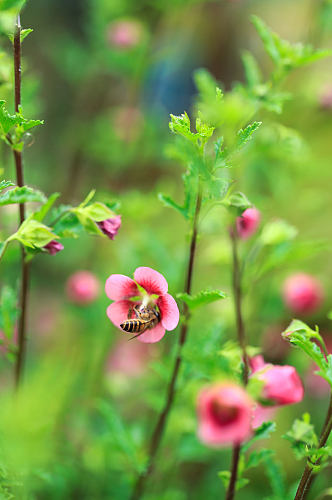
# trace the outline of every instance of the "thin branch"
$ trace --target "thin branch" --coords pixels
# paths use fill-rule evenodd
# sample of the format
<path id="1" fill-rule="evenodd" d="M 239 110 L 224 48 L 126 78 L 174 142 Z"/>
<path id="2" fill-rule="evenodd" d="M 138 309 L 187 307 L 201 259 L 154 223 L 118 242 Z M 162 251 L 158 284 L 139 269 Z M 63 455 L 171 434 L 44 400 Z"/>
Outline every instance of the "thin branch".
<path id="1" fill-rule="evenodd" d="M 25 355 L 26 318 L 29 275 L 29 267 L 25 260 L 26 254 L 24 247 L 21 245 L 21 287 L 19 303 L 20 314 L 18 324 L 18 351 L 16 359 L 15 372 L 15 384 L 17 388 L 19 384 L 22 376 Z M 14 67 L 15 89 L 15 112 L 18 112 L 21 104 L 21 31 L 20 16 L 18 15 L 15 29 L 14 40 Z M 17 185 L 20 187 L 24 186 L 24 177 L 22 155 L 21 151 L 13 150 L 16 170 Z M 22 224 L 25 219 L 25 203 L 19 204 L 19 223 Z"/>
<path id="2" fill-rule="evenodd" d="M 248 382 L 249 372 L 249 361 L 246 346 L 245 328 L 242 313 L 242 293 L 241 280 L 242 274 L 238 256 L 237 243 L 237 234 L 236 227 L 230 228 L 230 235 L 232 247 L 233 267 L 233 289 L 235 313 L 236 318 L 237 336 L 241 347 L 244 366 L 243 379 L 245 386 Z M 233 448 L 232 457 L 231 476 L 226 495 L 226 500 L 233 500 L 235 493 L 241 447 L 240 445 L 234 445 Z"/>
<path id="3" fill-rule="evenodd" d="M 185 303 L 183 312 L 184 318 L 181 329 L 178 346 L 178 350 L 171 378 L 168 386 L 165 404 L 163 409 L 159 416 L 157 423 L 154 429 L 150 443 L 148 460 L 146 469 L 139 475 L 130 500 L 139 500 L 143 495 L 147 485 L 147 481 L 153 470 L 157 453 L 165 431 L 168 416 L 171 410 L 176 392 L 176 385 L 182 361 L 182 349 L 186 341 L 188 329 L 188 323 L 190 315 L 189 307 Z M 191 293 L 192 280 L 193 274 L 196 251 L 198 226 L 198 220 L 201 207 L 202 195 L 200 189 L 197 196 L 190 248 L 188 264 L 184 289 L 187 294 Z"/>

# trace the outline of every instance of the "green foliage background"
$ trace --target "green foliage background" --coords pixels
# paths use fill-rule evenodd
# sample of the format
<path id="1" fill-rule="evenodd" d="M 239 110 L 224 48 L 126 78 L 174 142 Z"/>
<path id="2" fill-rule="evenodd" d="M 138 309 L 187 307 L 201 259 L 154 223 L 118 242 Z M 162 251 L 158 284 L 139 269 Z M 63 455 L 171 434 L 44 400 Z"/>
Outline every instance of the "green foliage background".
<path id="1" fill-rule="evenodd" d="M 111 325 L 105 313 L 109 301 L 102 290 L 106 279 L 112 273 L 131 275 L 137 266 L 149 266 L 166 275 L 172 295 L 182 292 L 189 234 L 185 218 L 168 206 L 174 204 L 190 218 L 190 195 L 187 206 L 182 187 L 183 161 L 189 153 L 168 131 L 169 114 L 180 115 L 184 110 L 193 118 L 198 110 L 222 133 L 229 148 L 243 121 L 263 123 L 254 134 L 254 140 L 246 142 L 248 130 L 239 135 L 244 147 L 230 159 L 231 169 L 211 182 L 219 194 L 226 179 L 236 179 L 236 191 L 245 192 L 250 201 L 262 211 L 261 232 L 242 246 L 243 256 L 249 263 L 243 305 L 250 345 L 261 346 L 268 361 L 294 364 L 305 380 L 310 363 L 298 349 L 285 350 L 280 335 L 293 318 L 281 301 L 282 282 L 293 271 L 311 272 L 322 281 L 325 291 L 324 305 L 314 317 L 304 318 L 313 327 L 319 323 L 321 333 L 332 341 L 331 321 L 326 317 L 331 309 L 331 175 L 332 102 L 330 108 L 322 105 L 322 96 L 330 91 L 332 101 L 331 58 L 324 58 L 310 65 L 303 65 L 316 57 L 297 46 L 279 48 L 286 55 L 281 61 L 272 40 L 266 40 L 267 54 L 250 20 L 253 14 L 264 20 L 284 40 L 313 44 L 315 47 L 331 48 L 332 5 L 329 0 L 251 0 L 227 1 L 172 0 L 29 1 L 22 13 L 23 28 L 34 28 L 23 43 L 23 116 L 44 119 L 44 125 L 24 138 L 25 183 L 49 195 L 57 190 L 62 193 L 61 203 L 77 205 L 93 187 L 97 189 L 97 201 L 119 203 L 123 227 L 114 241 L 81 235 L 80 240 L 64 239 L 65 250 L 54 257 L 45 254 L 33 260 L 25 385 L 14 403 L 10 395 L 13 374 L 12 353 L 0 353 L 0 499 L 128 498 L 132 481 L 145 464 L 147 443 L 156 414 L 162 406 L 179 330 L 168 333 L 158 345 L 149 347 L 142 370 L 134 376 L 109 370 L 107 362 L 122 334 Z M 231 289 L 231 253 L 225 208 L 217 203 L 208 205 L 201 221 L 194 291 L 221 289 L 229 295 L 226 300 L 211 302 L 193 311 L 177 398 L 146 500 L 216 499 L 224 493 L 218 473 L 229 468 L 230 450 L 209 450 L 196 437 L 196 394 L 203 385 L 228 373 L 227 358 L 217 354 L 230 340 L 236 340 Z M 250 483 L 238 493 L 238 499 L 289 499 L 303 468 L 303 455 L 298 462 L 292 453 L 289 441 L 280 438 L 289 431 L 295 418 L 310 410 L 312 423 L 318 432 L 324 419 L 327 399 L 307 390 L 303 403 L 281 409 L 276 418 L 276 430 L 268 442 L 262 441 L 278 457 L 276 464 L 269 455 L 264 457 L 264 465 L 252 469 L 246 475 Z M 1 308 L 9 313 L 1 318 L 1 329 L 12 335 L 16 317 L 15 293 L 17 291 L 19 247 L 13 243 L 0 264 Z M 71 304 L 64 292 L 67 278 L 77 270 L 86 269 L 98 275 L 102 287 L 97 301 L 82 308 Z M 116 19 L 129 18 L 142 24 L 142 43 L 130 50 L 120 50 L 109 45 L 107 31 Z M 1 13 L 0 98 L 5 99 L 9 110 L 13 111 L 10 42 L 5 34 L 9 23 L 6 13 Z M 1 207 L 0 232 L 2 237 L 16 231 L 16 205 Z M 0 151 L 0 172 L 5 179 L 15 180 L 13 161 L 4 142 Z M 329 469 L 325 469 L 313 485 L 312 500 L 329 485 Z M 216 81 L 225 94 L 223 107 L 219 107 L 214 90 Z M 250 460 L 258 465 L 263 460 L 257 455 Z M 272 72 L 273 89 L 268 86 L 268 75 Z M 292 66 L 304 66 L 288 74 Z M 224 166 L 224 156 L 219 157 L 219 166 Z"/>

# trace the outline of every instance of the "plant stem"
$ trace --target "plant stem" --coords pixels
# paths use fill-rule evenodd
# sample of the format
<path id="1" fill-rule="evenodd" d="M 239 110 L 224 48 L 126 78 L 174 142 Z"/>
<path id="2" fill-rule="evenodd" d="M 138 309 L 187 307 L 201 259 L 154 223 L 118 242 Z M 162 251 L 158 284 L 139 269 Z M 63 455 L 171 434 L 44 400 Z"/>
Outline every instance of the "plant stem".
<path id="1" fill-rule="evenodd" d="M 25 339 L 26 321 L 27 301 L 29 277 L 29 267 L 25 260 L 26 254 L 24 247 L 21 245 L 21 287 L 19 304 L 20 314 L 18 324 L 18 351 L 16 359 L 15 372 L 15 384 L 18 388 L 22 375 L 25 356 Z M 15 89 L 15 112 L 18 112 L 21 104 L 21 33 L 20 16 L 18 15 L 15 29 L 14 40 L 14 67 Z M 17 185 L 21 188 L 24 184 L 23 164 L 22 157 L 22 151 L 13 150 L 16 170 Z M 19 204 L 19 223 L 22 224 L 25 219 L 25 203 Z"/>
<path id="2" fill-rule="evenodd" d="M 246 341 L 244 323 L 242 313 L 242 298 L 241 277 L 242 275 L 238 256 L 237 243 L 237 235 L 236 226 L 230 229 L 230 235 L 232 246 L 233 268 L 233 289 L 235 313 L 236 318 L 237 336 L 241 347 L 244 366 L 243 379 L 246 386 L 248 382 L 249 372 L 249 360 L 246 348 Z M 236 484 L 241 447 L 238 443 L 233 446 L 232 457 L 231 475 L 226 495 L 226 500 L 233 500 L 236 489 Z"/>
<path id="3" fill-rule="evenodd" d="M 141 472 L 136 482 L 131 498 L 131 500 L 139 500 L 144 493 L 146 487 L 147 481 L 153 470 L 156 456 L 166 428 L 167 419 L 173 404 L 176 391 L 176 385 L 182 361 L 182 349 L 186 341 L 188 329 L 188 323 L 190 315 L 190 309 L 185 303 L 183 312 L 184 320 L 181 329 L 178 345 L 178 349 L 170 381 L 168 387 L 165 403 L 151 437 L 149 449 L 149 454 L 145 470 Z M 185 293 L 190 294 L 191 290 L 194 265 L 196 251 L 198 227 L 198 220 L 201 207 L 202 195 L 200 188 L 196 200 L 196 206 L 194 215 L 192 232 L 188 264 L 184 289 Z"/>
<path id="4" fill-rule="evenodd" d="M 294 500 L 303 500 L 308 493 L 315 476 L 312 471 L 312 467 L 307 463 L 303 472 Z M 319 444 L 319 448 L 325 446 L 332 429 L 332 393 L 331 393 L 328 410 L 324 424 L 321 432 Z M 317 464 L 320 462 L 318 460 Z"/>

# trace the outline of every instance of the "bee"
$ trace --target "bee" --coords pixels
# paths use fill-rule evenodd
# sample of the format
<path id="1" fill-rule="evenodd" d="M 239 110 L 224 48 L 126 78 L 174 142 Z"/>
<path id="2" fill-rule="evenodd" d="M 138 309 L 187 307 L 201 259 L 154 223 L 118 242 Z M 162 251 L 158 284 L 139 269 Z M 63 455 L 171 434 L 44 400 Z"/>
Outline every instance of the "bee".
<path id="1" fill-rule="evenodd" d="M 139 305 L 135 305 L 134 308 L 129 310 L 128 315 L 128 319 L 121 323 L 120 326 L 123 331 L 130 333 L 137 333 L 137 335 L 133 336 L 130 340 L 135 338 L 143 334 L 147 329 L 151 329 L 155 327 L 159 322 L 161 318 L 158 310 L 150 306 Z M 134 311 L 137 318 L 131 319 L 132 313 Z"/>

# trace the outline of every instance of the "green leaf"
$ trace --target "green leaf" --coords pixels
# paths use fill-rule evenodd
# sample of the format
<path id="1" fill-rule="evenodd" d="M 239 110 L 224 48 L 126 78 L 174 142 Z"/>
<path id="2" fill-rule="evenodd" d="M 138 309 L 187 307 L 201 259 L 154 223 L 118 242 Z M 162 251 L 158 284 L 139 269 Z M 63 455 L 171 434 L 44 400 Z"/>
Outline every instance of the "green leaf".
<path id="1" fill-rule="evenodd" d="M 96 192 L 95 188 L 94 190 L 93 188 L 88 194 L 84 200 L 79 206 L 81 209 L 81 207 L 85 207 L 91 200 L 94 196 Z"/>
<path id="2" fill-rule="evenodd" d="M 256 121 L 251 124 L 250 124 L 244 129 L 240 129 L 237 134 L 237 147 L 236 145 L 237 150 L 241 149 L 252 137 L 253 133 L 259 128 L 262 123 L 263 122 L 258 122 Z"/>
<path id="3" fill-rule="evenodd" d="M 47 199 L 43 193 L 27 186 L 21 187 L 16 187 L 5 192 L 4 194 L 0 195 L 0 206 L 11 204 L 19 203 L 36 202 L 41 202 L 45 203 Z"/>
<path id="4" fill-rule="evenodd" d="M 11 129 L 13 127 L 21 122 L 21 117 L 17 114 L 12 115 L 7 111 L 5 106 L 6 104 L 5 100 L 0 100 L 0 124 L 3 134 L 7 134 Z M 1 11 L 1 6 L 0 9 Z"/>
<path id="5" fill-rule="evenodd" d="M 248 208 L 252 207 L 252 204 L 248 199 L 244 193 L 240 192 L 234 192 L 225 198 L 223 202 L 222 202 L 224 206 L 225 206 L 232 209 L 234 208 L 238 214 L 240 214 L 245 210 Z"/>
<path id="6" fill-rule="evenodd" d="M 4 180 L 0 182 L 0 192 L 4 189 L 8 187 L 16 185 L 13 182 Z"/>
<path id="7" fill-rule="evenodd" d="M 245 468 L 247 469 L 256 467 L 266 460 L 268 458 L 270 458 L 274 455 L 274 451 L 269 449 L 262 449 L 260 450 L 255 450 L 251 452 L 246 462 Z"/>
<path id="8" fill-rule="evenodd" d="M 27 29 L 22 29 L 20 34 L 20 38 L 21 42 L 22 43 L 25 38 L 31 33 L 33 32 L 33 29 L 29 28 L 25 28 Z"/>
<path id="9" fill-rule="evenodd" d="M 170 130 L 174 133 L 180 135 L 184 137 L 192 142 L 196 143 L 196 135 L 191 131 L 190 126 L 191 128 L 190 120 L 188 115 L 185 111 L 184 113 L 178 116 L 172 114 L 170 115 L 171 119 L 169 126 Z"/>
<path id="10" fill-rule="evenodd" d="M 329 354 L 327 357 L 327 365 L 322 369 L 316 372 L 314 373 L 324 378 L 330 385 L 332 389 L 332 354 Z"/>
<path id="11" fill-rule="evenodd" d="M 188 218 L 188 214 L 186 208 L 178 204 L 169 196 L 159 193 L 158 196 L 159 200 L 166 206 L 174 209 L 180 213 L 183 217 Z"/>
<path id="12" fill-rule="evenodd" d="M 21 9 L 25 3 L 25 0 L 0 0 L 0 11 L 12 9 Z"/>
<path id="13" fill-rule="evenodd" d="M 277 245 L 284 242 L 293 240 L 298 234 L 298 230 L 293 226 L 283 220 L 277 220 L 269 222 L 265 225 L 259 238 L 261 242 L 265 245 Z"/>
<path id="14" fill-rule="evenodd" d="M 38 221 L 31 218 L 29 218 L 23 222 L 16 233 L 12 235 L 10 239 L 15 239 L 21 242 L 25 246 L 32 248 L 41 248 L 48 244 L 51 241 L 57 238 L 56 234 L 52 233 L 51 229 Z"/>
<path id="15" fill-rule="evenodd" d="M 242 54 L 242 60 L 244 68 L 246 78 L 249 88 L 253 88 L 261 84 L 262 80 L 262 75 L 257 62 L 253 55 L 248 51 L 244 51 Z"/>
<path id="16" fill-rule="evenodd" d="M 294 421 L 291 429 L 285 435 L 281 436 L 291 442 L 292 448 L 297 458 L 297 459 L 308 458 L 319 459 L 315 456 L 318 449 L 319 441 L 314 429 L 314 427 L 310 422 L 310 416 L 307 412 L 302 416 L 302 420 L 298 419 Z"/>
<path id="17" fill-rule="evenodd" d="M 218 300 L 226 298 L 227 296 L 225 293 L 219 290 L 204 290 L 194 295 L 189 295 L 186 293 L 181 293 L 177 294 L 177 298 L 178 298 L 186 303 L 190 309 L 194 309 L 200 306 L 209 304 Z"/>
<path id="18" fill-rule="evenodd" d="M 91 204 L 82 208 L 78 207 L 72 211 L 77 214 L 78 217 L 90 218 L 93 222 L 100 222 L 110 218 L 114 216 L 114 212 L 113 212 L 104 204 L 100 202 L 95 202 Z"/>
<path id="19" fill-rule="evenodd" d="M 255 429 L 254 434 L 254 436 L 246 443 L 242 446 L 242 448 L 243 452 L 247 451 L 253 444 L 262 439 L 267 439 L 270 435 L 270 434 L 276 430 L 276 424 L 273 422 L 264 422 L 262 425 Z"/>
<path id="20" fill-rule="evenodd" d="M 34 212 L 33 218 L 36 220 L 41 222 L 45 217 L 57 199 L 60 195 L 60 193 L 53 193 L 38 211 Z"/>
<path id="21" fill-rule="evenodd" d="M 14 290 L 8 286 L 4 286 L 1 291 L 0 304 L 0 327 L 3 331 L 8 339 L 12 339 L 14 335 L 14 330 L 18 314 L 17 303 L 17 298 L 16 294 Z"/>
<path id="22" fill-rule="evenodd" d="M 274 34 L 270 28 L 268 28 L 266 24 L 258 17 L 253 15 L 251 19 L 262 41 L 267 52 L 270 56 L 274 63 L 278 64 L 281 58 L 280 53 L 277 47 L 275 38 L 279 35 Z"/>
<path id="23" fill-rule="evenodd" d="M 230 479 L 231 474 L 229 470 L 226 470 L 218 472 L 218 476 L 219 476 L 224 486 L 225 490 L 227 490 Z M 246 486 L 249 482 L 250 481 L 246 478 L 240 477 L 242 478 L 238 478 L 236 482 L 236 486 L 235 490 L 237 491 Z"/>

